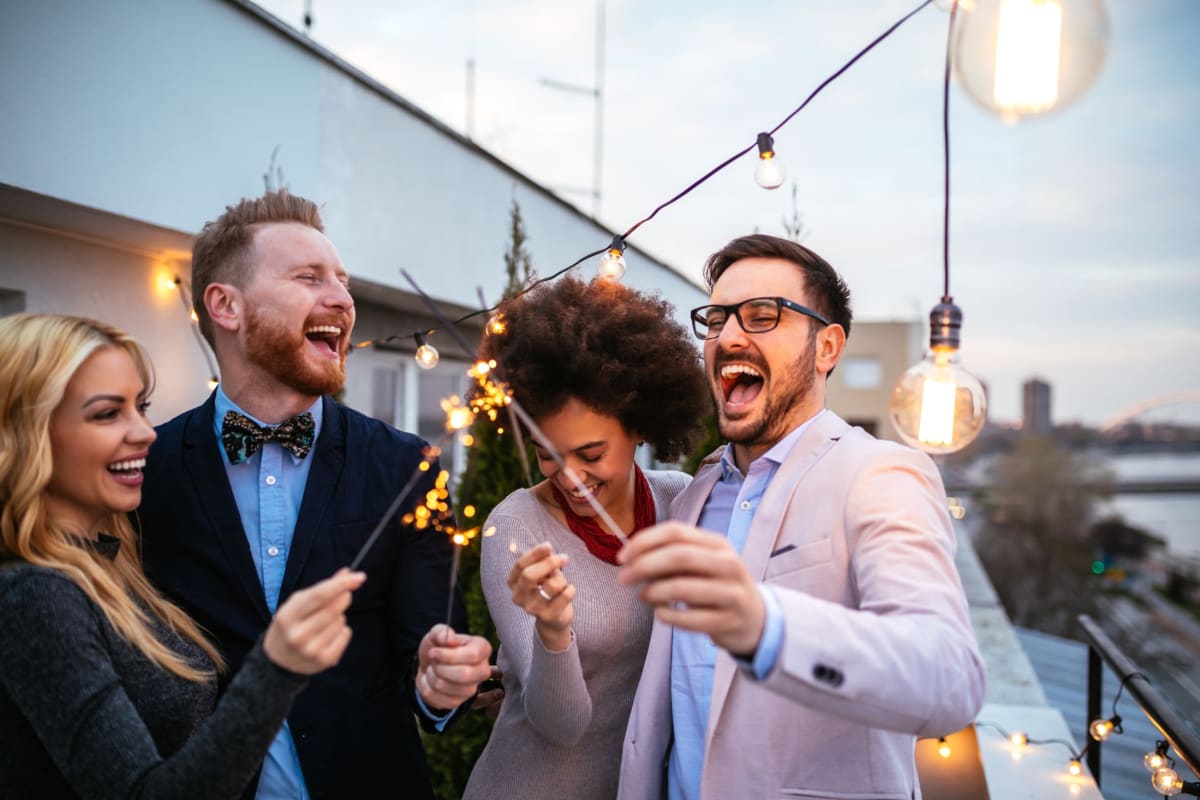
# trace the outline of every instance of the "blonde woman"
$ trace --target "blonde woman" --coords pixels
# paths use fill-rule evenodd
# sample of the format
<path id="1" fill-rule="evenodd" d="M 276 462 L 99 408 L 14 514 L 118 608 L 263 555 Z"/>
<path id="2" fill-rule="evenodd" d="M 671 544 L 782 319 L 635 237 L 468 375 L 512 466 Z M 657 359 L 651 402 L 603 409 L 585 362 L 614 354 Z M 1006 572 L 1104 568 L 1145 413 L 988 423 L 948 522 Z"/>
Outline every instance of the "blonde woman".
<path id="1" fill-rule="evenodd" d="M 216 704 L 218 654 L 192 620 L 153 589 L 145 577 L 127 514 L 140 504 L 143 462 L 155 434 L 145 415 L 153 374 L 144 350 L 123 332 L 103 323 L 77 317 L 19 314 L 0 321 L 0 608 L 0 798 L 131 797 L 231 798 L 239 796 L 255 775 L 294 698 L 310 675 L 337 663 L 351 636 L 343 613 L 364 576 L 344 571 L 289 598 Z"/>

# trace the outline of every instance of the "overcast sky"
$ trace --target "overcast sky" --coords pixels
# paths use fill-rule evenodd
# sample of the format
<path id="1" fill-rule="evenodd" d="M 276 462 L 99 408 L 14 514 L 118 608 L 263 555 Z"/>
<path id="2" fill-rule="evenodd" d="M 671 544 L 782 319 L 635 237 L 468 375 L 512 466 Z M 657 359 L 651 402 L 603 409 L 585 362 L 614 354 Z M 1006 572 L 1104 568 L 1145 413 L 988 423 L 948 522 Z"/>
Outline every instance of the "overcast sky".
<path id="1" fill-rule="evenodd" d="M 1111 32 L 1105 67 L 1083 99 L 1052 115 L 1010 126 L 981 110 L 957 87 L 951 94 L 952 187 L 951 292 L 965 313 L 962 363 L 989 384 L 993 420 L 1019 418 L 1021 381 L 1035 374 L 1052 383 L 1054 419 L 1100 423 L 1135 403 L 1168 393 L 1200 389 L 1200 3 L 1196 0 L 1106 0 Z M 705 257 L 732 237 L 753 231 L 783 234 L 782 219 L 792 214 L 791 181 L 809 234 L 805 242 L 841 270 L 853 291 L 858 319 L 923 319 L 941 295 L 941 85 L 948 14 L 930 5 L 846 73 L 776 135 L 776 149 L 788 168 L 789 184 L 771 193 L 755 186 L 750 155 L 640 229 L 630 241 L 696 277 Z M 607 0 L 601 222 L 621 230 L 784 118 L 816 85 L 884 29 L 918 4 L 918 0 L 770 0 L 751 4 L 729 0 Z M 541 77 L 587 86 L 593 83 L 596 4 L 588 0 L 313 0 L 313 38 L 458 131 L 466 130 L 465 62 L 475 60 L 474 139 L 506 162 L 590 212 L 591 199 L 569 187 L 591 187 L 593 157 L 592 99 L 545 87 Z M 265 9 L 299 28 L 304 0 L 262 0 Z M 1174 415 L 1200 419 L 1195 407 Z M 599 244 L 580 241 L 581 256 Z"/>

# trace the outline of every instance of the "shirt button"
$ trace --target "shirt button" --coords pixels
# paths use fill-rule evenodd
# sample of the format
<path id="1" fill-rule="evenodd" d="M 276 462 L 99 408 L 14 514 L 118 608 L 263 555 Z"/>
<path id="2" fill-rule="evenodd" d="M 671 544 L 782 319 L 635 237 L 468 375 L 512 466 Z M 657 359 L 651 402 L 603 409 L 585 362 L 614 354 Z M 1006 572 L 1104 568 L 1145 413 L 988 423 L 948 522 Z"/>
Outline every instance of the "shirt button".
<path id="1" fill-rule="evenodd" d="M 278 555 L 280 551 L 277 546 L 270 546 L 267 551 L 269 556 L 274 557 Z"/>
<path id="2" fill-rule="evenodd" d="M 275 476 L 270 475 L 266 477 L 265 481 L 267 485 L 272 486 L 276 484 L 277 480 Z"/>
<path id="3" fill-rule="evenodd" d="M 749 510 L 751 507 L 751 503 L 748 501 L 743 501 L 741 504 L 741 508 L 744 510 Z"/>

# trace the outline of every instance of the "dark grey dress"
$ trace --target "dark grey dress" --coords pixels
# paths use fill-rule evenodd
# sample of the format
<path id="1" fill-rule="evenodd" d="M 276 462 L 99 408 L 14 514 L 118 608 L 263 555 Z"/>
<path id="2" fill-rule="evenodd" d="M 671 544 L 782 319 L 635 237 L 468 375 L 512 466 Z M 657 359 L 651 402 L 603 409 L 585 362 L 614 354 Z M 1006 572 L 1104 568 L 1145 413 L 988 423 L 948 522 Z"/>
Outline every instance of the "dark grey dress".
<path id="1" fill-rule="evenodd" d="M 0 796 L 6 800 L 21 798 L 237 798 L 255 775 L 294 698 L 307 679 L 270 663 L 259 644 L 253 649 L 215 708 L 216 683 L 192 683 L 154 665 L 115 632 L 100 609 L 69 578 L 55 570 L 12 561 L 0 565 Z M 192 643 L 155 620 L 154 631 L 157 638 L 195 666 L 207 666 L 206 655 Z M 120 541 L 107 537 L 94 547 L 98 557 L 112 557 Z"/>

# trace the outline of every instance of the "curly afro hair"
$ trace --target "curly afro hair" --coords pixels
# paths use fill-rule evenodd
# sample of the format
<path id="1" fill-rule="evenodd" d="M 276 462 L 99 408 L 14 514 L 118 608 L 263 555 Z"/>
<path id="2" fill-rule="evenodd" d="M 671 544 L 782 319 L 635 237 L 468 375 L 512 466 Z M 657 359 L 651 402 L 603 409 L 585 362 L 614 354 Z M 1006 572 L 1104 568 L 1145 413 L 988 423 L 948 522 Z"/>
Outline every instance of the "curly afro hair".
<path id="1" fill-rule="evenodd" d="M 479 357 L 497 362 L 496 375 L 535 420 L 558 411 L 573 397 L 600 414 L 615 418 L 630 432 L 644 438 L 654 449 L 658 460 L 673 461 L 686 454 L 704 416 L 711 411 L 711 400 L 697 350 L 689 333 L 673 319 L 673 307 L 661 298 L 648 296 L 613 281 L 597 280 L 589 283 L 567 276 L 503 303 L 500 309 L 505 323 L 505 333 L 484 335 Z"/>

